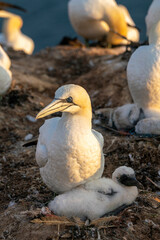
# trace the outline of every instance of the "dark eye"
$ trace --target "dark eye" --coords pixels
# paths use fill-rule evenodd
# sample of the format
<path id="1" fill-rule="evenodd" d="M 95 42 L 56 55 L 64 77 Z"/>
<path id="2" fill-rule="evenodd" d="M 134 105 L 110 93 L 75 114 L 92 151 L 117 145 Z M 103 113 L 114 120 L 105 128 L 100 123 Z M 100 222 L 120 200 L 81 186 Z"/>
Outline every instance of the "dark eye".
<path id="1" fill-rule="evenodd" d="M 73 98 L 71 96 L 66 99 L 66 100 L 68 103 L 72 103 L 73 102 Z"/>

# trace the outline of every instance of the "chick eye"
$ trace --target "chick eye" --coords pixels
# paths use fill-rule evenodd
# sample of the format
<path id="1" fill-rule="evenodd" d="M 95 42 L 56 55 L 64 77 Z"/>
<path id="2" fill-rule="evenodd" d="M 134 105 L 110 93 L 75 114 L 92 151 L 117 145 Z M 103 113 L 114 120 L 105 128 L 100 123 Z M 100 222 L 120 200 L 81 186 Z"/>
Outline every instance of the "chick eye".
<path id="1" fill-rule="evenodd" d="M 73 98 L 71 96 L 67 98 L 66 101 L 69 103 L 73 103 Z"/>

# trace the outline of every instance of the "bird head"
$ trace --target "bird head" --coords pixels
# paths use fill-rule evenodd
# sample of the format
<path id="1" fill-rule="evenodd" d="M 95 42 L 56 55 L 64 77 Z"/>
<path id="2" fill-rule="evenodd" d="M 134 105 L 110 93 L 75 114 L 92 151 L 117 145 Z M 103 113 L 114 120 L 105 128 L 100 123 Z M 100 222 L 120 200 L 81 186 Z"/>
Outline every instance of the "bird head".
<path id="1" fill-rule="evenodd" d="M 60 87 L 55 93 L 55 97 L 51 103 L 46 107 L 42 110 L 40 111 L 36 117 L 38 120 L 38 118 L 42 118 L 51 114 L 58 112 L 66 112 L 72 114 L 84 113 L 88 114 L 87 113 L 91 115 L 91 105 L 90 98 L 88 94 L 85 89 L 78 85 L 70 84 Z"/>
<path id="2" fill-rule="evenodd" d="M 122 185 L 129 187 L 131 186 L 135 186 L 139 187 L 140 185 L 140 184 L 137 180 L 135 176 L 135 173 L 133 169 L 129 167 L 123 166 L 122 166 L 118 168 L 113 172 L 112 177 L 112 179 L 116 182 L 117 182 Z"/>

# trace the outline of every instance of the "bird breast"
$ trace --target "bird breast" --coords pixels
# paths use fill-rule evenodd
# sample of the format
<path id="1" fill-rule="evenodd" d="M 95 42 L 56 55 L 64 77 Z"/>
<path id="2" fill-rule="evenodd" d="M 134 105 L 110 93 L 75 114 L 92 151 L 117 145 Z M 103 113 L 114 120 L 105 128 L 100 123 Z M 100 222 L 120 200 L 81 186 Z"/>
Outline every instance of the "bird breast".
<path id="1" fill-rule="evenodd" d="M 127 71 L 127 75 L 129 87 L 131 94 L 133 98 L 134 102 L 138 104 L 138 106 L 144 109 L 160 109 L 160 93 L 159 95 L 160 89 L 160 67 L 159 69 L 160 63 L 160 45 L 152 45 L 148 46 L 145 46 L 141 47 L 135 51 L 136 52 L 132 55 L 128 64 Z"/>
<path id="2" fill-rule="evenodd" d="M 46 146 L 48 151 L 48 161 L 44 168 L 40 169 L 42 177 L 44 181 L 52 190 L 57 191 L 61 190 L 62 192 L 70 189 L 79 184 L 84 182 L 87 179 L 93 176 L 97 171 L 101 169 L 101 154 L 102 150 L 100 145 L 96 138 L 92 133 L 91 129 L 87 129 L 80 121 L 72 122 L 72 126 L 71 123 L 62 124 L 62 120 L 60 120 L 58 125 L 55 131 L 52 135 L 50 143 Z"/>

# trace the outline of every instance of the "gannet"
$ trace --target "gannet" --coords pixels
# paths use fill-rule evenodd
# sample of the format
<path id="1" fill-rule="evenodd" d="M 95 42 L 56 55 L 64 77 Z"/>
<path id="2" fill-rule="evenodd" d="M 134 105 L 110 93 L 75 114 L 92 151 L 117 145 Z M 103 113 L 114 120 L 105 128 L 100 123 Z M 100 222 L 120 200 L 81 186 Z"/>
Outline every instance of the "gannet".
<path id="1" fill-rule="evenodd" d="M 106 125 L 112 128 L 115 128 L 119 130 L 129 130 L 133 129 L 138 122 L 139 121 L 144 118 L 144 115 L 142 109 L 140 109 L 137 105 L 133 103 L 134 104 L 126 104 L 122 106 L 114 108 L 105 108 L 99 109 L 95 111 L 95 115 L 97 115 L 98 116 L 100 121 Z"/>
<path id="2" fill-rule="evenodd" d="M 131 33 L 127 33 L 132 29 L 127 26 L 127 21 L 131 22 L 131 18 L 128 12 L 122 6 L 118 6 L 115 0 L 70 0 L 68 4 L 68 12 L 70 21 L 75 31 L 86 40 L 102 40 L 107 37 L 107 43 L 114 45 L 122 44 L 126 44 L 130 43 L 123 38 L 118 35 L 113 32 L 115 32 L 127 38 L 127 34 L 132 38 Z M 139 37 L 137 37 L 137 29 L 136 32 L 136 37 L 130 40 L 138 39 L 139 41 Z"/>
<path id="3" fill-rule="evenodd" d="M 37 118 L 42 118 L 56 112 L 62 112 L 62 118 L 52 118 L 45 121 L 41 128 L 36 151 L 36 160 L 40 168 L 40 174 L 45 184 L 54 192 L 65 192 L 92 179 L 96 179 L 100 178 L 103 172 L 104 164 L 104 158 L 102 150 L 103 148 L 103 138 L 100 133 L 92 129 L 92 111 L 90 98 L 85 89 L 77 85 L 69 84 L 61 87 L 56 91 L 54 101 L 37 114 Z"/>
<path id="4" fill-rule="evenodd" d="M 7 54 L 0 45 L 0 96 L 4 95 L 10 87 L 12 82 L 12 74 L 10 70 L 11 62 Z M 8 15 L 12 13 L 10 13 L 4 10 L 4 9 L 8 8 L 12 8 L 17 9 L 23 11 L 25 11 L 25 9 L 20 7 L 16 5 L 3 2 L 0 2 L 0 17 L 4 18 L 9 16 Z"/>
<path id="5" fill-rule="evenodd" d="M 6 69 L 0 64 L 0 96 L 4 95 L 10 87 L 12 82 L 12 75 L 11 71 Z"/>
<path id="6" fill-rule="evenodd" d="M 147 34 L 149 37 L 149 33 L 150 31 L 152 26 L 156 24 L 160 19 L 160 1 L 158 0 L 153 0 L 148 10 L 148 11 L 147 15 L 145 19 L 147 30 Z"/>
<path id="7" fill-rule="evenodd" d="M 160 115 L 160 60 L 160 20 L 157 24 L 153 24 L 149 32 L 149 46 L 142 46 L 137 49 L 132 55 L 128 63 L 127 70 L 127 76 L 129 88 L 131 94 L 135 104 L 143 110 L 145 118 L 138 122 L 135 129 L 137 133 L 160 134 L 160 123 L 159 119 Z"/>
<path id="8" fill-rule="evenodd" d="M 12 74 L 10 70 L 9 69 L 11 65 L 11 62 L 7 54 L 0 45 L 0 96 L 4 95 L 10 87 L 12 82 Z"/>
<path id="9" fill-rule="evenodd" d="M 0 43 L 9 47 L 11 47 L 16 51 L 21 50 L 30 55 L 33 52 L 34 48 L 34 43 L 32 39 L 22 33 L 21 30 L 23 23 L 23 21 L 21 17 L 15 14 L 10 13 L 5 11 L 1 11 L 0 13 L 0 17 L 6 18 L 3 23 L 2 29 L 2 33 L 0 35 Z"/>
<path id="10" fill-rule="evenodd" d="M 133 42 L 138 42 L 140 37 L 139 31 L 136 26 L 134 22 L 129 13 L 128 9 L 123 5 L 118 5 L 122 12 L 123 12 L 125 19 L 125 20 L 127 24 L 127 39 Z"/>
<path id="11" fill-rule="evenodd" d="M 135 173 L 133 169 L 125 166 L 121 166 L 114 171 L 112 175 L 112 179 L 108 178 L 102 178 L 90 181 L 85 184 L 72 190 L 55 197 L 55 199 L 49 203 L 49 209 L 56 214 L 61 216 L 72 217 L 78 217 L 84 220 L 86 218 L 91 220 L 96 219 L 105 215 L 116 214 L 122 209 L 133 203 L 136 198 L 138 194 L 138 190 L 137 188 L 138 182 L 135 177 Z"/>

